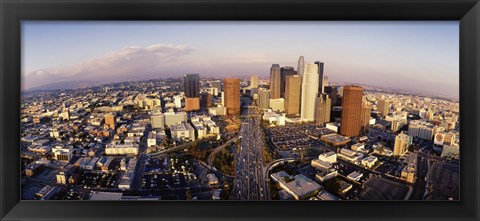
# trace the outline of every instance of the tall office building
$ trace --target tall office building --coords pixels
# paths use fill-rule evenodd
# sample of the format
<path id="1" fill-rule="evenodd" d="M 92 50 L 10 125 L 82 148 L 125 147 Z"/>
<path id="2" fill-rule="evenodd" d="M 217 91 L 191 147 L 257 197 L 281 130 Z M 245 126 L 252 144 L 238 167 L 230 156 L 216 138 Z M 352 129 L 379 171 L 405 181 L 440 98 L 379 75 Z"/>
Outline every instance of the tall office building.
<path id="1" fill-rule="evenodd" d="M 326 93 L 325 90 L 325 88 L 329 86 L 328 76 L 323 76 L 323 84 L 322 82 L 323 90 L 324 92 L 322 93 Z"/>
<path id="2" fill-rule="evenodd" d="M 302 79 L 299 75 L 296 75 L 292 76 L 287 76 L 285 82 L 285 111 L 287 115 L 296 115 L 300 113 L 300 106 L 301 84 L 301 79 Z"/>
<path id="3" fill-rule="evenodd" d="M 315 106 L 316 98 L 318 94 L 318 85 L 319 87 L 318 78 L 318 66 L 315 64 L 306 63 L 304 68 L 302 80 L 301 97 L 301 116 L 300 116 L 303 121 L 314 121 L 315 115 Z"/>
<path id="4" fill-rule="evenodd" d="M 303 77 L 303 75 L 305 67 L 304 57 L 302 56 L 300 56 L 299 59 L 298 64 L 297 75 L 300 75 L 298 76 Z"/>
<path id="5" fill-rule="evenodd" d="M 325 89 L 324 90 L 327 95 L 328 93 L 331 99 L 332 106 L 341 106 L 341 95 L 339 95 L 339 92 L 337 87 L 331 86 L 327 86 L 323 88 Z"/>
<path id="6" fill-rule="evenodd" d="M 221 81 L 217 80 L 213 81 L 212 82 L 211 80 L 210 85 L 212 88 L 216 88 L 218 93 L 219 93 L 223 90 L 222 89 Z M 218 96 L 218 94 L 214 94 L 214 96 Z"/>
<path id="7" fill-rule="evenodd" d="M 258 75 L 252 75 L 250 78 L 250 88 L 258 88 Z"/>
<path id="8" fill-rule="evenodd" d="M 184 75 L 184 82 L 185 102 L 185 110 L 188 111 L 192 111 L 199 110 L 200 108 L 200 94 L 199 89 L 200 91 L 199 78 L 199 74 L 188 74 Z"/>
<path id="9" fill-rule="evenodd" d="M 184 75 L 184 88 L 185 96 L 188 98 L 198 98 L 199 96 L 200 85 L 199 84 L 199 74 L 188 74 Z"/>
<path id="10" fill-rule="evenodd" d="M 404 154 L 404 153 L 408 151 L 409 141 L 409 135 L 403 133 L 399 133 L 395 138 L 394 148 L 394 152 L 393 155 L 396 156 L 400 156 Z"/>
<path id="11" fill-rule="evenodd" d="M 227 114 L 230 115 L 236 115 L 240 114 L 240 79 L 238 78 L 225 78 L 224 81 L 224 100 L 225 106 L 227 109 Z"/>
<path id="12" fill-rule="evenodd" d="M 324 63 L 319 61 L 315 61 L 315 63 L 318 67 L 319 83 L 318 92 L 319 94 L 323 94 L 324 92 L 324 86 L 325 88 L 324 81 Z"/>
<path id="13" fill-rule="evenodd" d="M 261 109 L 265 110 L 269 108 L 270 96 L 269 90 L 268 89 L 260 88 L 259 91 L 258 107 Z"/>
<path id="14" fill-rule="evenodd" d="M 115 119 L 113 114 L 109 113 L 104 115 L 105 121 L 105 125 L 106 125 L 111 129 L 115 129 Z"/>
<path id="15" fill-rule="evenodd" d="M 316 98 L 316 102 L 315 119 L 315 123 L 318 125 L 323 125 L 328 122 L 330 121 L 331 105 L 331 100 L 328 94 L 321 94 L 320 96 Z"/>
<path id="16" fill-rule="evenodd" d="M 384 99 L 379 99 L 377 105 L 377 109 L 380 113 L 382 117 L 384 117 L 388 115 L 390 107 L 390 102 Z"/>
<path id="17" fill-rule="evenodd" d="M 275 99 L 280 98 L 280 94 L 281 84 L 280 86 L 281 81 L 280 70 L 280 66 L 277 64 L 273 64 L 270 70 L 270 99 Z"/>
<path id="18" fill-rule="evenodd" d="M 212 100 L 211 94 L 207 92 L 203 92 L 201 93 L 200 94 L 200 106 L 203 110 L 204 109 L 211 106 Z"/>
<path id="19" fill-rule="evenodd" d="M 343 96 L 341 118 L 341 125 L 340 134 L 348 137 L 357 136 L 360 134 L 362 126 L 361 123 L 362 121 L 361 116 L 362 114 L 363 88 L 357 86 L 353 86 L 349 85 L 343 87 Z"/>
<path id="20" fill-rule="evenodd" d="M 362 119 L 361 123 L 363 131 L 364 130 L 368 129 L 370 121 L 371 111 L 371 106 L 365 103 L 363 103 L 362 106 L 361 119 Z"/>
<path id="21" fill-rule="evenodd" d="M 286 83 L 286 79 L 288 76 L 292 76 L 296 73 L 295 72 L 293 67 L 285 66 L 287 67 L 282 67 L 280 70 L 281 79 L 280 84 L 281 85 L 280 90 L 280 94 L 281 98 L 285 98 Z"/>

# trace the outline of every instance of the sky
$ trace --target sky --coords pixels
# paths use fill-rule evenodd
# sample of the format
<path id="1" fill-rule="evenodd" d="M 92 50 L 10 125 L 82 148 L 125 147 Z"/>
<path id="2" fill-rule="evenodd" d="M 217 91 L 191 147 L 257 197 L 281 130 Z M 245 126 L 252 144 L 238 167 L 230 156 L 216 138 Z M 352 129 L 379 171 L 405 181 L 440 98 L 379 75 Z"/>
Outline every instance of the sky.
<path id="1" fill-rule="evenodd" d="M 244 77 L 254 74 L 266 79 L 272 64 L 297 67 L 299 56 L 304 56 L 307 63 L 321 61 L 325 63 L 324 74 L 328 76 L 330 82 L 345 82 L 400 89 L 458 98 L 459 94 L 459 21 L 293 21 L 289 22 L 281 21 L 258 22 L 211 21 L 22 21 L 22 89 L 26 90 L 43 85 L 68 81 L 111 82 L 130 80 L 143 80 L 182 76 L 187 73 L 199 73 L 201 77 Z"/>

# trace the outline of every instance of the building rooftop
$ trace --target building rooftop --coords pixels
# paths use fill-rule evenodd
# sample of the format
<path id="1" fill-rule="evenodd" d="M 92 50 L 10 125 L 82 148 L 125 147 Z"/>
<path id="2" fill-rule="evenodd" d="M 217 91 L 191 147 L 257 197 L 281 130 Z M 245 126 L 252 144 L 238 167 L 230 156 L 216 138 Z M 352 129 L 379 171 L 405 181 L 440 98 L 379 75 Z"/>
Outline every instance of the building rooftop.
<path id="1" fill-rule="evenodd" d="M 90 195 L 90 200 L 121 200 L 123 195 L 123 193 L 119 192 L 93 192 L 91 196 Z"/>

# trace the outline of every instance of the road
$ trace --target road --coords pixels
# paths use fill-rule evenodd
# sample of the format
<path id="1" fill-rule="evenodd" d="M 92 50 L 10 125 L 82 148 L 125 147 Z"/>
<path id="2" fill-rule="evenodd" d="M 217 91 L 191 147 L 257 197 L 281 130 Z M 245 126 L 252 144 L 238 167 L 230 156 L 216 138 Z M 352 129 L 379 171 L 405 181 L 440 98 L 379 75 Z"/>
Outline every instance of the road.
<path id="1" fill-rule="evenodd" d="M 213 162 L 214 156 L 224 148 L 230 143 L 235 142 L 239 139 L 239 136 L 236 136 L 225 143 L 215 148 L 209 156 L 208 159 L 208 165 L 211 167 L 213 167 Z"/>
<path id="2" fill-rule="evenodd" d="M 428 159 L 423 155 L 417 154 L 417 172 L 416 176 L 417 178 L 415 183 L 414 184 L 414 192 L 411 198 L 409 199 L 414 200 L 423 200 L 424 194 L 425 194 L 426 180 L 425 178 L 428 174 Z"/>
<path id="3" fill-rule="evenodd" d="M 234 186 L 232 196 L 233 199 L 242 200 L 268 200 L 265 178 L 263 168 L 263 149 L 265 145 L 265 141 L 260 126 L 260 121 L 255 111 L 249 108 L 245 111 L 246 113 L 241 125 L 240 132 L 241 142 L 239 152 L 234 155 L 236 168 L 236 172 L 234 180 Z"/>

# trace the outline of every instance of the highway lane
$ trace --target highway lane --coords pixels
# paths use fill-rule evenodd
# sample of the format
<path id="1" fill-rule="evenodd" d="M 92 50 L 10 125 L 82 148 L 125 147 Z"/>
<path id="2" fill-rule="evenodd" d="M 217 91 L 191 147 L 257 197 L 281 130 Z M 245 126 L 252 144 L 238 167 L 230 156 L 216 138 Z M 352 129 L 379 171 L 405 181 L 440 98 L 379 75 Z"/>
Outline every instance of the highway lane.
<path id="1" fill-rule="evenodd" d="M 234 181 L 233 198 L 240 200 L 268 200 L 263 167 L 263 158 L 264 138 L 261 131 L 260 122 L 256 113 L 256 111 L 249 108 L 246 112 L 240 130 L 240 137 L 242 138 L 239 150 L 235 155 L 236 172 Z"/>

